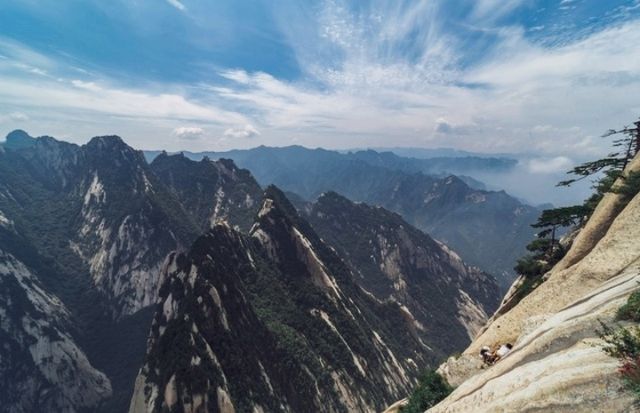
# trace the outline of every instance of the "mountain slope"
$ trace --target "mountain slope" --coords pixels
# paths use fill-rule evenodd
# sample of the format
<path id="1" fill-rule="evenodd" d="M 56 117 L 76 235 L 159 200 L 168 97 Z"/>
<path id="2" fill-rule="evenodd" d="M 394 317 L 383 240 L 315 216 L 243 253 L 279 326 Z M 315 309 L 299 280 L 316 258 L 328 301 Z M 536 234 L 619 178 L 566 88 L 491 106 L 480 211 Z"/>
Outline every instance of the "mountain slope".
<path id="1" fill-rule="evenodd" d="M 355 280 L 364 288 L 370 291 L 382 300 L 391 298 L 408 307 L 425 329 L 424 333 L 438 342 L 440 347 L 462 348 L 472 339 L 491 313 L 497 308 L 500 293 L 494 280 L 476 269 L 465 265 L 457 255 L 407 223 L 398 215 L 379 207 L 371 207 L 365 204 L 356 204 L 333 192 L 321 195 L 308 209 L 306 215 L 309 221 L 326 242 L 334 246 L 356 274 Z"/>
<path id="2" fill-rule="evenodd" d="M 576 239 L 567 256 L 574 262 L 558 265 L 546 275 L 546 281 L 508 311 L 492 320 L 459 360 L 450 359 L 440 370 L 451 380 L 462 384 L 447 398 L 430 412 L 469 411 L 486 412 L 501 411 L 523 411 L 586 412 L 596 411 L 619 412 L 638 411 L 633 395 L 622 391 L 618 361 L 602 352 L 603 342 L 597 332 L 601 322 L 611 325 L 614 321 L 616 310 L 624 304 L 631 293 L 638 290 L 640 270 L 640 196 L 636 195 L 624 208 L 619 194 L 609 193 L 600 203 L 582 231 L 589 236 Z M 470 360 L 476 360 L 479 346 L 505 342 L 515 342 L 514 351 L 495 366 L 487 370 L 474 369 Z M 640 157 L 629 165 L 629 170 L 640 170 Z"/>
<path id="3" fill-rule="evenodd" d="M 225 220 L 233 225 L 237 225 L 245 231 L 249 229 L 258 207 L 258 202 L 262 194 L 261 188 L 248 171 L 237 168 L 232 161 L 223 159 L 214 162 L 205 157 L 197 163 L 182 155 L 169 155 L 162 153 L 154 159 L 150 166 L 151 170 L 171 189 L 181 203 L 184 209 L 191 214 L 202 231 L 206 230 L 220 220 Z"/>
<path id="4" fill-rule="evenodd" d="M 246 238 L 224 224 L 218 225 L 196 242 L 189 254 L 176 256 L 170 262 L 150 338 L 146 362 L 140 374 L 130 411 L 157 411 L 172 408 L 196 411 L 195 404 L 206 411 L 240 411 L 364 411 L 379 410 L 387 403 L 410 389 L 420 370 L 443 353 L 431 343 L 422 342 L 416 333 L 416 324 L 410 314 L 396 303 L 382 302 L 363 291 L 352 280 L 352 275 L 342 261 L 318 237 L 304 220 L 300 218 L 281 192 L 274 188 L 268 188 L 250 237 Z M 162 356 L 164 354 L 184 354 L 177 360 Z"/>
<path id="5" fill-rule="evenodd" d="M 371 201 L 400 214 L 411 224 L 421 229 L 459 253 L 466 262 L 477 266 L 494 275 L 504 290 L 511 282 L 514 263 L 522 254 L 524 248 L 535 232 L 530 226 L 538 217 L 539 211 L 535 208 L 523 204 L 503 191 L 498 192 L 477 190 L 471 188 L 459 178 L 453 176 L 430 182 L 423 177 L 416 175 L 404 179 L 387 192 L 381 192 Z"/>
<path id="6" fill-rule="evenodd" d="M 59 298 L 45 290 L 37 275 L 22 262 L 8 251 L 8 245 L 24 247 L 13 230 L 12 222 L 6 218 L 0 221 L 0 350 L 0 403 L 3 411 L 10 412 L 54 411 L 75 412 L 94 407 L 111 395 L 112 390 L 110 380 L 92 365 L 75 340 L 72 315 Z M 26 248 L 21 248 L 23 254 L 27 253 Z"/>

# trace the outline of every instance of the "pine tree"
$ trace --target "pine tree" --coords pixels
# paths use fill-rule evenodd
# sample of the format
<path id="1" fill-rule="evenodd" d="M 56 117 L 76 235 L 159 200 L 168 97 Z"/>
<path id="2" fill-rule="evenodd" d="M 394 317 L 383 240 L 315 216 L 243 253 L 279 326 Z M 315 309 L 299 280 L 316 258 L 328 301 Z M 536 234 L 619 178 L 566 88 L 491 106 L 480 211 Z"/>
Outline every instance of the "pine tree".
<path id="1" fill-rule="evenodd" d="M 620 150 L 610 153 L 606 157 L 593 161 L 586 162 L 577 166 L 567 173 L 577 175 L 577 178 L 561 181 L 557 186 L 569 186 L 574 183 L 587 177 L 602 171 L 605 172 L 605 176 L 610 180 L 612 185 L 616 178 L 620 176 L 628 164 L 640 151 L 640 119 L 631 125 L 618 130 L 611 129 L 602 136 L 605 138 L 618 135 L 623 136 L 613 141 L 613 148 L 620 148 Z"/>
<path id="2" fill-rule="evenodd" d="M 551 240 L 549 244 L 549 250 L 548 255 L 552 257 L 556 242 L 556 232 L 559 227 L 568 227 L 583 222 L 584 220 L 589 214 L 588 208 L 583 205 L 577 205 L 573 206 L 544 210 L 536 223 L 531 226 L 535 228 L 544 228 L 538 235 L 539 238 L 545 238 L 549 235 L 551 235 Z"/>

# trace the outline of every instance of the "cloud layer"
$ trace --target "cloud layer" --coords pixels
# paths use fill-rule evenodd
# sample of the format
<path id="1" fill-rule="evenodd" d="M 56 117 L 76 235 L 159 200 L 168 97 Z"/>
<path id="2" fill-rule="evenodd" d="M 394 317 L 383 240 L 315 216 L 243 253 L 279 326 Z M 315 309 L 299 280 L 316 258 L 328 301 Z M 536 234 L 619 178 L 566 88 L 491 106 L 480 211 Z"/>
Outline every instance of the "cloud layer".
<path id="1" fill-rule="evenodd" d="M 182 62 L 185 69 L 202 71 L 196 79 L 187 82 L 176 77 L 150 81 L 134 72 L 113 74 L 63 52 L 47 53 L 0 32 L 0 114 L 0 128 L 4 133 L 16 126 L 33 128 L 35 133 L 48 133 L 83 141 L 93 134 L 120 133 L 138 147 L 163 147 L 169 149 L 222 149 L 238 146 L 302 144 L 335 148 L 397 146 L 445 146 L 485 152 L 524 152 L 541 154 L 543 159 L 582 158 L 604 150 L 608 143 L 597 137 L 608 128 L 626 125 L 640 114 L 640 106 L 635 97 L 640 95 L 640 1 L 612 1 L 607 8 L 595 0 L 559 1 L 544 10 L 533 1 L 517 0 L 397 1 L 371 0 L 355 4 L 337 0 L 323 0 L 312 5 L 287 1 L 259 3 L 263 14 L 272 16 L 274 29 L 268 32 L 276 46 L 292 53 L 299 76 L 277 76 L 260 69 L 258 52 L 241 67 L 216 66 L 195 60 Z M 201 4 L 167 0 L 175 20 L 184 19 L 193 28 L 183 47 L 208 47 L 209 32 L 201 32 L 200 14 L 207 15 Z M 140 59 L 165 59 L 156 53 L 149 58 L 141 48 Z M 225 39 L 223 23 L 215 39 Z M 137 23 L 136 8 L 129 13 Z M 529 165 L 533 170 L 545 169 L 540 165 Z M 591 20 L 579 12 L 595 14 Z"/>

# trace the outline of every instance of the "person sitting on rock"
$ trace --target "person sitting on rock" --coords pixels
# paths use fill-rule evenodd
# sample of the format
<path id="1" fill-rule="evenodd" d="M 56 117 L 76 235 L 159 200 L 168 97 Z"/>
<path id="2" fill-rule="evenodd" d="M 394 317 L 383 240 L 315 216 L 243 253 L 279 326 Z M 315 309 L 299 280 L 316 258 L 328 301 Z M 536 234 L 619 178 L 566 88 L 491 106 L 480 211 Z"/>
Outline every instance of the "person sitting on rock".
<path id="1" fill-rule="evenodd" d="M 511 343 L 507 343 L 502 345 L 498 348 L 493 351 L 487 346 L 483 346 L 480 351 L 480 355 L 486 365 L 492 365 L 503 358 L 510 353 L 513 347 Z"/>
<path id="2" fill-rule="evenodd" d="M 494 362 L 496 362 L 507 356 L 511 351 L 513 347 L 511 343 L 506 343 L 508 344 L 503 344 L 494 354 L 495 357 Z"/>
<path id="3" fill-rule="evenodd" d="M 490 348 L 487 346 L 483 346 L 480 351 L 480 356 L 485 364 L 489 365 L 493 364 L 493 355 Z"/>

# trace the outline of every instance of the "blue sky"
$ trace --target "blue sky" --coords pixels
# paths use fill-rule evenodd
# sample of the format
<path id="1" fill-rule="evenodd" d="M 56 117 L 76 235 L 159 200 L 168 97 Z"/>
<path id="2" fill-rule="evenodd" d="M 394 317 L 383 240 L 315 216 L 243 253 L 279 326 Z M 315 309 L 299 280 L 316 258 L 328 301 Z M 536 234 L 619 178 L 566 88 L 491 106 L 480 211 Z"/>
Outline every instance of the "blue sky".
<path id="1" fill-rule="evenodd" d="M 537 154 L 549 162 L 532 166 L 537 171 L 566 168 L 574 159 L 602 152 L 606 145 L 598 136 L 606 129 L 625 125 L 640 116 L 640 0 L 369 0 L 348 1 L 330 0 L 112 0 L 25 0 L 4 2 L 0 7 L 0 134 L 21 127 L 36 135 L 48 134 L 81 143 L 96 135 L 119 134 L 136 148 L 206 150 L 296 144 L 334 148 L 408 146 L 449 147 L 485 152 L 525 152 Z"/>

